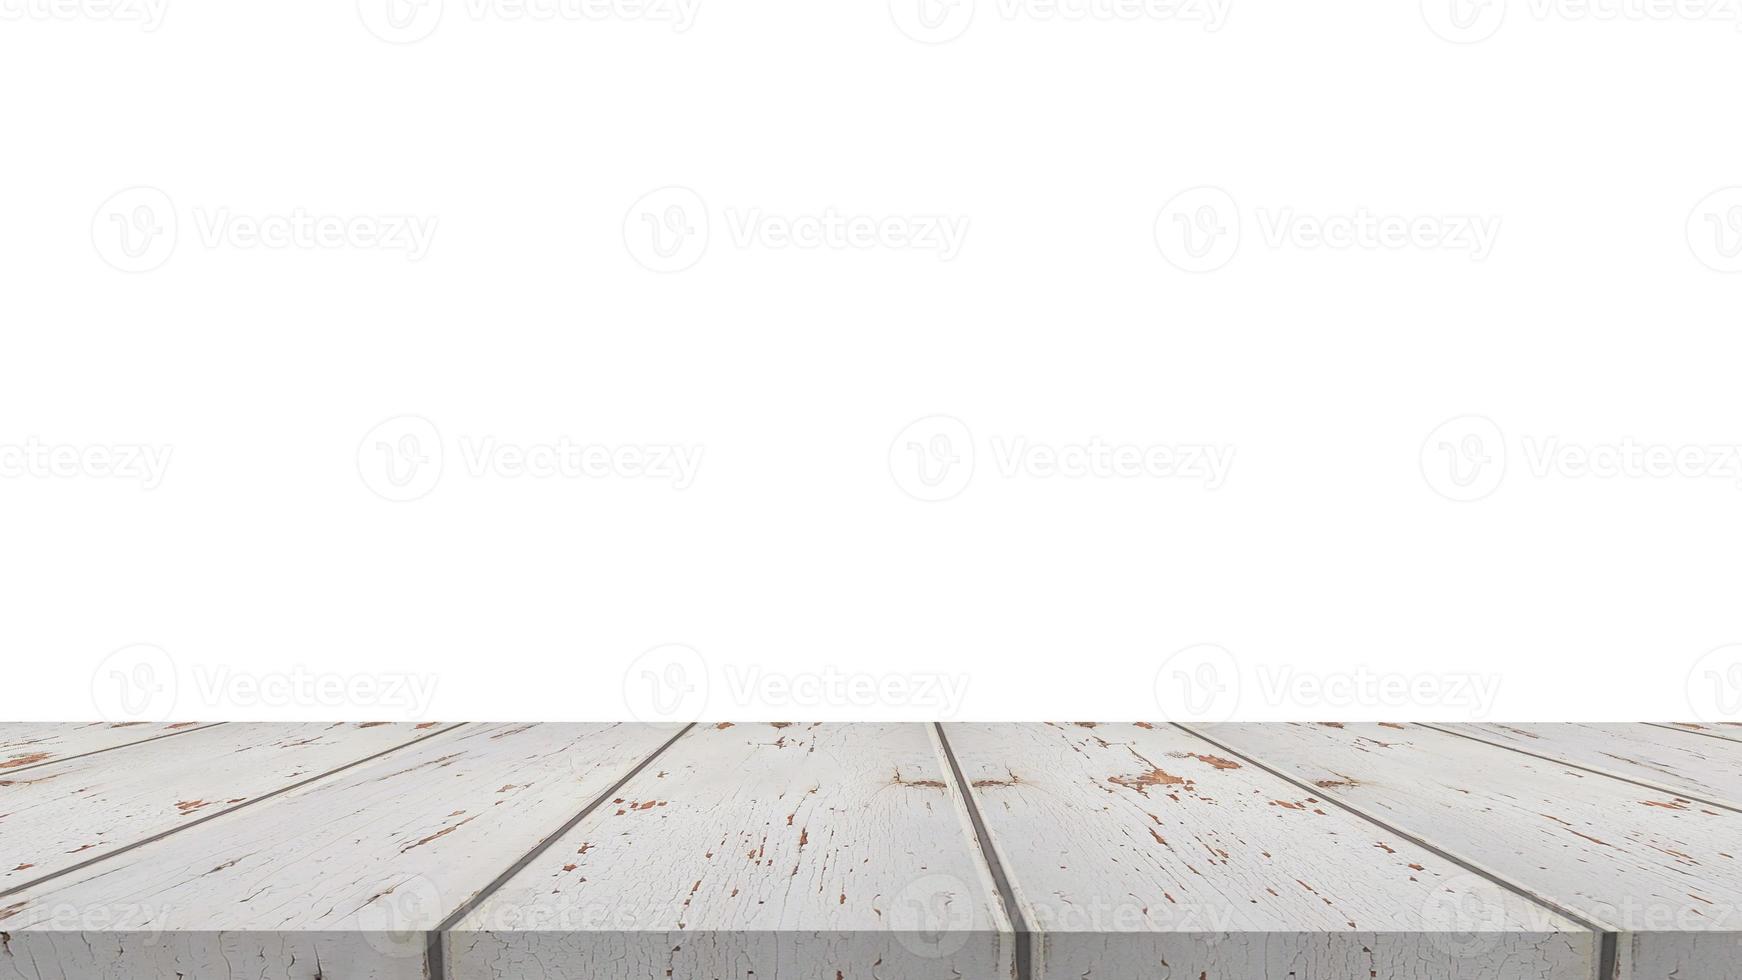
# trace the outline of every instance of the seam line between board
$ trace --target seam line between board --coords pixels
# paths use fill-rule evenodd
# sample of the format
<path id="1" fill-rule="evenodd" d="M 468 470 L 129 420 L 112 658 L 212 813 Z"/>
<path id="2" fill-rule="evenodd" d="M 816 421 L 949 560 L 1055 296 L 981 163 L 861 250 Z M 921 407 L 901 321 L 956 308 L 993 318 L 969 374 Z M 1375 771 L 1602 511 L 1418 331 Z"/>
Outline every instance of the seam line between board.
<path id="1" fill-rule="evenodd" d="M 1609 926 L 1573 911 L 1508 880 L 1503 876 L 1485 869 L 1417 835 L 1405 831 L 1329 793 L 1266 763 L 1254 756 L 1178 722 L 1169 722 L 1174 727 L 1236 756 L 1261 770 L 1279 778 L 1302 790 L 1312 797 L 1319 798 L 1440 857 L 1472 874 L 1522 898 L 1531 904 L 1544 908 L 1573 922 L 1592 932 L 1600 944 L 1604 937 L 1618 931 Z"/>
<path id="2" fill-rule="evenodd" d="M 1742 744 L 1742 739 L 1733 738 L 1729 736 L 1715 733 L 1701 729 L 1686 728 L 1671 724 L 1656 722 L 1643 722 L 1642 724 L 1666 730 L 1716 739 L 1733 744 Z"/>
<path id="3" fill-rule="evenodd" d="M 692 721 L 655 749 L 613 784 L 608 787 L 560 827 L 541 841 L 438 924 L 426 937 L 426 975 L 429 980 L 444 980 L 447 976 L 445 939 L 449 931 L 522 870 L 529 866 L 558 841 L 619 791 L 697 725 Z"/>
<path id="4" fill-rule="evenodd" d="M 5 771 L 8 779 L 14 774 L 64 763 L 133 747 L 164 739 L 221 726 L 225 722 L 213 722 L 198 725 L 104 748 L 96 749 Z"/>
<path id="5" fill-rule="evenodd" d="M 941 722 L 934 722 L 933 726 L 959 793 L 964 802 L 976 840 L 998 892 L 1015 934 L 1015 960 L 1016 980 L 1032 980 L 1033 945 L 1040 938 L 1028 924 L 1016 899 L 1012 883 L 993 845 L 991 836 L 970 785 L 948 740 Z"/>
<path id="6" fill-rule="evenodd" d="M 5 897 L 107 861 L 137 849 L 272 799 L 289 792 L 463 727 L 465 723 L 457 723 L 417 738 L 273 790 L 231 807 L 207 815 L 192 821 L 128 844 L 104 854 L 32 880 L 0 891 L 0 897 Z"/>
<path id="7" fill-rule="evenodd" d="M 1474 735 L 1442 727 L 1435 724 L 1418 722 L 1421 727 L 1535 758 L 1558 765 L 1565 766 L 1657 792 L 1668 793 L 1685 800 L 1735 812 L 1742 813 L 1742 807 L 1692 795 L 1684 790 L 1661 784 L 1656 784 L 1532 751 L 1516 746 L 1493 741 Z"/>

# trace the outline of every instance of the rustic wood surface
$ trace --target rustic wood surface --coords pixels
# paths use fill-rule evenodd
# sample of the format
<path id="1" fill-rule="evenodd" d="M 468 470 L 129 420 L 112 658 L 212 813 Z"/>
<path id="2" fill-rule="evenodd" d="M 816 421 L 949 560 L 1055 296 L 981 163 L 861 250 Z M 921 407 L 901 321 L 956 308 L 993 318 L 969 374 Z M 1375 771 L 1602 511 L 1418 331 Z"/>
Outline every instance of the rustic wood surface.
<path id="1" fill-rule="evenodd" d="M 329 964 L 346 963 L 345 977 L 415 978 L 424 976 L 426 935 L 504 870 L 665 742 L 676 729 L 669 726 L 595 725 L 472 725 L 444 731 L 355 767 L 214 820 L 190 832 L 172 835 L 0 900 L 0 927 L 11 934 L 0 960 L 0 978 L 173 977 L 185 969 L 193 975 L 223 977 L 278 975 L 295 980 L 339 980 Z M 281 950 L 263 962 L 235 955 L 259 946 Z M 62 962 L 71 955 L 79 971 L 43 972 L 41 964 Z"/>
<path id="2" fill-rule="evenodd" d="M 1225 724 L 1191 726 L 1234 754 L 1272 768 L 1380 822 L 1463 859 L 1468 865 L 1618 936 L 1620 977 L 1649 980 L 1709 977 L 1731 980 L 1742 974 L 1742 859 L 1742 813 L 1424 726 L 1330 723 L 1277 725 Z"/>
<path id="3" fill-rule="evenodd" d="M 412 740 L 424 734 L 424 726 L 320 723 L 284 725 L 232 724 L 208 727 L 173 738 L 135 744 L 117 766 L 105 754 L 89 755 L 0 778 L 0 895 L 138 842 L 250 802 L 262 795 Z"/>
<path id="4" fill-rule="evenodd" d="M 1694 732 L 1627 724 L 1455 724 L 1431 726 L 1651 786 L 1672 794 L 1682 794 L 1742 810 L 1742 742 L 1707 738 Z"/>
<path id="5" fill-rule="evenodd" d="M 0 980 L 1272 980 L 1742 980 L 1742 725 L 726 724 L 696 725 L 0 725 L 0 861 Z"/>
<path id="6" fill-rule="evenodd" d="M 507 883 L 453 931 L 448 940 L 457 977 L 587 980 L 622 970 L 626 976 L 892 976 L 916 980 L 1008 976 L 1015 945 L 933 728 L 914 724 L 719 725 L 701 726 Z"/>
<path id="7" fill-rule="evenodd" d="M 46 724 L 0 724 L 0 778 L 10 778 L 27 769 L 85 754 L 101 752 L 125 745 L 190 731 L 204 726 L 198 723 L 185 722 L 173 724 L 120 723 Z"/>
<path id="8" fill-rule="evenodd" d="M 1089 975 L 1138 980 L 1163 961 L 1181 977 L 1278 975 L 1492 977 L 1512 968 L 1532 977 L 1590 980 L 1599 954 L 1594 935 L 1586 929 L 1260 769 L 1227 757 L 1216 746 L 1169 725 L 1080 723 L 1043 725 L 949 725 L 944 728 L 975 794 L 1025 920 L 1047 937 L 1035 956 L 1036 976 L 1061 980 Z M 1205 934 L 1228 937 L 1217 944 L 1199 941 Z M 1475 908 L 1490 914 L 1472 918 L 1463 910 Z"/>

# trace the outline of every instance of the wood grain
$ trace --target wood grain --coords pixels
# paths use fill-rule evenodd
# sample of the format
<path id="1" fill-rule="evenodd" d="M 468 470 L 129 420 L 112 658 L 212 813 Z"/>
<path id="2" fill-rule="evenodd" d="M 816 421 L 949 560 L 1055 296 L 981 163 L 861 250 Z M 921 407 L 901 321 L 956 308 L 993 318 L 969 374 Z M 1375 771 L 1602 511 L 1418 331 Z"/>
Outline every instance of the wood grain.
<path id="1" fill-rule="evenodd" d="M 1742 980 L 1740 740 L 1678 725 L 1509 725 L 723 724 L 687 729 L 672 725 L 221 725 L 167 732 L 159 726 L 0 726 L 12 757 L 48 753 L 0 774 L 0 980 L 1229 980 Z"/>
<path id="2" fill-rule="evenodd" d="M 1703 734 L 1711 737 L 1722 738 L 1742 742 L 1742 722 L 1701 723 L 1685 722 L 1670 723 L 1668 727 L 1678 728 L 1682 730 Z"/>
<path id="3" fill-rule="evenodd" d="M 1036 958 L 1036 976 L 1049 979 L 1170 977 L 1313 978 L 1537 977 L 1590 980 L 1596 968 L 1596 937 L 1585 928 L 1270 774 L 1227 757 L 1213 745 L 1172 727 L 1137 724 L 1013 725 L 947 725 L 945 731 L 977 799 L 1025 921 L 1046 935 Z"/>
<path id="4" fill-rule="evenodd" d="M 1634 724 L 1444 724 L 1430 726 L 1650 785 L 1672 795 L 1683 794 L 1735 808 L 1742 808 L 1742 743 L 1704 737 L 1696 733 Z"/>
<path id="5" fill-rule="evenodd" d="M 212 820 L 193 832 L 170 836 L 0 900 L 0 927 L 9 933 L 0 961 L 3 980 L 143 980 L 175 980 L 191 964 L 194 976 L 227 980 L 272 976 L 293 980 L 340 980 L 328 964 L 343 962 L 345 979 L 416 980 L 425 974 L 426 933 L 671 737 L 676 726 L 582 725 L 480 725 L 451 730 L 328 778 Z M 65 957 L 86 944 L 96 951 L 88 963 Z"/>
<path id="6" fill-rule="evenodd" d="M 434 725 L 317 723 L 288 725 L 230 724 L 204 728 L 172 738 L 147 741 L 0 778 L 0 895 L 122 847 L 248 803 L 258 796 L 426 735 Z"/>
<path id="7" fill-rule="evenodd" d="M 1431 842 L 1561 908 L 1620 934 L 1622 977 L 1733 980 L 1738 964 L 1727 956 L 1742 925 L 1737 911 L 1742 905 L 1742 814 L 1678 800 L 1672 795 L 1421 726 L 1349 725 L 1274 725 L 1224 724 L 1191 726 L 1231 749 L 1282 771 L 1401 830 Z"/>
<path id="8" fill-rule="evenodd" d="M 84 754 L 103 751 L 129 744 L 189 731 L 207 726 L 200 723 L 185 722 L 170 724 L 135 723 L 0 724 L 0 778 L 10 778 L 26 770 Z"/>
<path id="9" fill-rule="evenodd" d="M 647 978 L 733 977 L 760 980 L 891 977 L 917 980 L 1009 977 L 1014 941 L 932 728 L 920 724 L 698 726 L 662 757 L 455 927 L 448 937 L 450 977 L 462 980 L 591 980 L 596 977 Z"/>

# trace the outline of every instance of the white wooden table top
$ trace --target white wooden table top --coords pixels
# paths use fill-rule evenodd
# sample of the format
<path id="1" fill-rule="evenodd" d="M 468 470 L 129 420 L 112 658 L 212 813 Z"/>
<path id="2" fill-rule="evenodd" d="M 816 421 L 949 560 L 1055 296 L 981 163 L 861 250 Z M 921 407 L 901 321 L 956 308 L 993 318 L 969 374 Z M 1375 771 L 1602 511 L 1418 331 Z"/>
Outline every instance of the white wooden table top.
<path id="1" fill-rule="evenodd" d="M 1742 727 L 1674 725 L 697 724 L 324 724 L 0 725 L 0 980 L 521 980 L 733 978 L 737 980 L 1082 980 L 1430 980 L 1742 980 Z"/>

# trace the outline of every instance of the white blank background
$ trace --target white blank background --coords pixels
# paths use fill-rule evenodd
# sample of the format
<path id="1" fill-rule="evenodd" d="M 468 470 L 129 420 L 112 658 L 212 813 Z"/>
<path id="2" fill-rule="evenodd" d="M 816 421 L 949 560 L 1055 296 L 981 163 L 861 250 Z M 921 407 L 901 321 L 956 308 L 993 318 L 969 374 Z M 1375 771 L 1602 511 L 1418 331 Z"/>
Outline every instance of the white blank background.
<path id="1" fill-rule="evenodd" d="M 703 2 L 690 31 L 645 21 L 477 20 L 456 0 L 428 39 L 394 46 L 366 31 L 353 2 L 253 4 L 170 0 L 162 27 L 35 17 L 0 22 L 0 269 L 0 444 L 173 445 L 163 485 L 86 477 L 0 478 L 1 717 L 93 718 L 93 672 L 113 649 L 153 643 L 185 670 L 434 675 L 434 718 L 628 718 L 623 673 L 644 649 L 687 643 L 713 671 L 934 673 L 967 677 L 963 718 L 1154 717 L 1156 669 L 1173 650 L 1213 642 L 1248 667 L 1285 665 L 1314 676 L 1499 674 L 1492 716 L 1519 719 L 1689 717 L 1688 673 L 1707 650 L 1742 640 L 1742 487 L 1729 478 L 1537 478 L 1519 454 L 1524 437 L 1593 445 L 1742 445 L 1742 277 L 1708 269 L 1686 240 L 1691 209 L 1713 191 L 1742 183 L 1742 129 L 1735 126 L 1736 21 L 1566 18 L 1515 0 L 1499 33 L 1474 45 L 1442 41 L 1413 2 L 1234 2 L 1222 31 L 1182 22 L 1009 19 L 989 0 L 955 41 L 920 45 L 895 28 L 887 3 Z M 1503 230 L 1485 262 L 1449 251 L 1270 248 L 1248 216 L 1240 253 L 1222 270 L 1190 275 L 1165 261 L 1152 236 L 1158 208 L 1200 184 L 1225 188 L 1245 211 L 1500 216 Z M 456 456 L 459 437 L 706 447 L 694 487 L 631 479 L 472 479 Z M 917 251 L 736 248 L 722 215 L 732 207 L 774 214 L 967 215 L 972 227 L 957 259 Z M 435 215 L 440 229 L 422 262 L 378 250 L 205 248 L 191 214 L 224 207 L 243 214 Z M 1235 446 L 1229 480 L 1001 478 L 984 440 Z M 961 419 L 981 442 L 975 480 L 953 501 L 919 503 L 891 479 L 889 446 L 910 421 L 939 413 Z M 448 442 L 443 480 L 421 501 L 385 502 L 359 477 L 358 442 L 384 418 L 426 417 Z M 656 275 L 624 247 L 626 209 L 667 184 L 693 188 L 712 212 L 710 249 L 691 270 Z M 1506 480 L 1485 500 L 1456 504 L 1423 479 L 1423 442 L 1442 421 L 1470 414 L 1494 420 L 1511 448 Z M 93 245 L 93 214 L 117 190 L 159 187 L 180 213 L 177 251 L 155 272 L 116 272 Z M 716 675 L 705 713 L 721 717 L 934 717 L 930 704 L 735 698 Z M 1241 717 L 1466 717 L 1442 704 L 1266 699 L 1246 688 Z M 176 717 L 359 717 L 376 704 L 204 701 L 184 677 Z"/>

